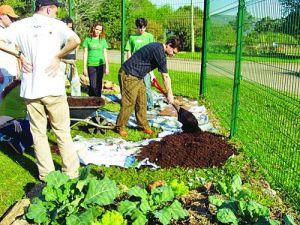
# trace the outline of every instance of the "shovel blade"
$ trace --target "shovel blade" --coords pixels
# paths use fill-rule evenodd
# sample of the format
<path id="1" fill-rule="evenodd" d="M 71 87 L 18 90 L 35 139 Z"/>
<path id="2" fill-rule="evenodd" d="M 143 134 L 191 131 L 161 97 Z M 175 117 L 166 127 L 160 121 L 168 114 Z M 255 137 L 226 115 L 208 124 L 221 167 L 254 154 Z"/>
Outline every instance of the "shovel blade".
<path id="1" fill-rule="evenodd" d="M 182 123 L 182 130 L 186 132 L 193 133 L 199 131 L 200 131 L 200 129 L 198 125 L 198 122 L 195 116 L 190 112 L 186 110 L 181 107 L 180 107 L 178 111 L 178 121 Z"/>

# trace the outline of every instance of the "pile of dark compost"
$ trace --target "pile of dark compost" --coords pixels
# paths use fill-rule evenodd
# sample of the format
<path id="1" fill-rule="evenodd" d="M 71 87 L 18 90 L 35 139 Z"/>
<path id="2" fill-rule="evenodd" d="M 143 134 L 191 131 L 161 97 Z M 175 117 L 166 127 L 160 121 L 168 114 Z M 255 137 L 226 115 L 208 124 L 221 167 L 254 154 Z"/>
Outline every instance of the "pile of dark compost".
<path id="1" fill-rule="evenodd" d="M 67 98 L 69 106 L 73 107 L 85 106 L 101 106 L 105 104 L 104 99 L 103 99 L 100 97 L 74 97 L 68 96 L 68 98 Z"/>
<path id="2" fill-rule="evenodd" d="M 148 158 L 151 162 L 155 163 L 163 168 L 169 168 L 178 166 L 186 168 L 204 168 L 223 165 L 229 157 L 238 153 L 234 147 L 227 143 L 226 138 L 223 136 L 207 132 L 198 131 L 193 133 L 178 133 L 164 137 L 161 141 L 153 141 L 149 143 L 149 145 L 142 147 L 140 154 L 138 156 L 139 161 Z"/>

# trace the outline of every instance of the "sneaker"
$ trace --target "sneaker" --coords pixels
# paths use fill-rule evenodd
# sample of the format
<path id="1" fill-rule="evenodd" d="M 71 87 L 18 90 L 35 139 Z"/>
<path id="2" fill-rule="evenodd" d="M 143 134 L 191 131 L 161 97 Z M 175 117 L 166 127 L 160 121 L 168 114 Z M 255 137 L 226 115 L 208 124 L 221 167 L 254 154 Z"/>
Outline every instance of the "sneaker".
<path id="1" fill-rule="evenodd" d="M 123 128 L 119 128 L 121 129 L 117 129 L 119 130 L 117 131 L 119 135 L 123 137 L 127 137 L 128 135 L 127 131 Z"/>
<path id="2" fill-rule="evenodd" d="M 146 128 L 142 130 L 144 131 L 143 132 L 147 134 L 152 135 L 154 133 L 150 128 Z"/>

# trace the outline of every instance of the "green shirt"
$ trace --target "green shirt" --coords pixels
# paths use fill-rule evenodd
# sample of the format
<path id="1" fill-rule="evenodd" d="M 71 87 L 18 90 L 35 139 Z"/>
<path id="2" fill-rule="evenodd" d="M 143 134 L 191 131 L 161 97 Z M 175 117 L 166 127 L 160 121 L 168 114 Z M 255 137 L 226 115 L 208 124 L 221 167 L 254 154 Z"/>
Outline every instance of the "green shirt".
<path id="1" fill-rule="evenodd" d="M 125 48 L 125 51 L 131 51 L 131 53 L 133 53 L 140 49 L 142 47 L 146 45 L 155 41 L 153 35 L 149 33 L 146 32 L 142 34 L 138 34 L 132 35 L 130 36 Z"/>
<path id="2" fill-rule="evenodd" d="M 108 45 L 105 38 L 94 38 L 88 37 L 84 40 L 83 45 L 83 47 L 88 49 L 88 54 L 87 65 L 90 66 L 97 66 L 105 64 L 104 54 L 104 49 L 108 49 Z"/>

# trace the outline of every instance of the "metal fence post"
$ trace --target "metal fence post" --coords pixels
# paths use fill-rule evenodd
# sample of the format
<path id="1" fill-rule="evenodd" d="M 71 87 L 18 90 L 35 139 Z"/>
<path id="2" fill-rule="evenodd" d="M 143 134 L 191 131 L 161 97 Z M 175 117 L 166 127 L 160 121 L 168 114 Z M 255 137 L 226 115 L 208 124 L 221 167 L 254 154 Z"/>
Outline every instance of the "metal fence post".
<path id="1" fill-rule="evenodd" d="M 206 89 L 206 81 L 207 63 L 207 59 L 208 39 L 208 35 L 209 23 L 210 15 L 209 17 L 210 5 L 210 0 L 206 0 L 205 2 L 204 0 L 204 6 L 203 25 L 202 44 L 202 52 L 201 65 L 200 84 L 200 97 L 205 97 Z"/>
<path id="2" fill-rule="evenodd" d="M 121 28 L 121 64 L 123 64 L 124 60 L 125 44 L 126 44 L 125 42 L 125 38 L 126 22 L 126 0 L 122 0 L 122 11 L 121 15 L 122 13 Z"/>
<path id="3" fill-rule="evenodd" d="M 236 51 L 235 64 L 234 77 L 233 96 L 232 100 L 231 121 L 230 137 L 234 136 L 237 130 L 237 122 L 238 118 L 237 118 L 239 103 L 239 93 L 241 74 L 241 67 L 242 49 L 243 29 L 244 16 L 245 8 L 245 0 L 239 0 L 238 18 L 237 23 L 237 30 Z"/>
<path id="4" fill-rule="evenodd" d="M 35 5 L 35 0 L 32 0 L 32 8 L 33 14 L 35 12 L 36 4 Z"/>
<path id="5" fill-rule="evenodd" d="M 68 0 L 68 14 L 71 19 L 73 16 L 73 0 Z"/>

